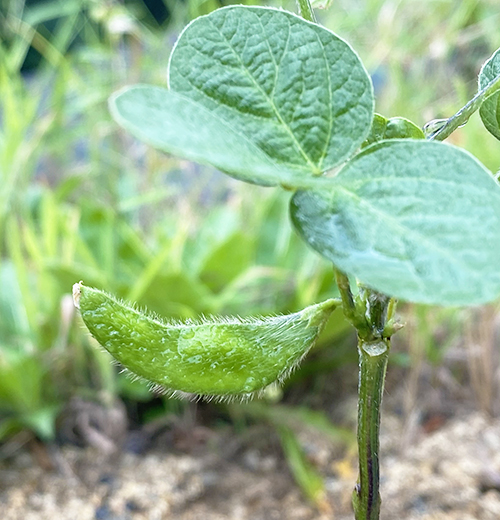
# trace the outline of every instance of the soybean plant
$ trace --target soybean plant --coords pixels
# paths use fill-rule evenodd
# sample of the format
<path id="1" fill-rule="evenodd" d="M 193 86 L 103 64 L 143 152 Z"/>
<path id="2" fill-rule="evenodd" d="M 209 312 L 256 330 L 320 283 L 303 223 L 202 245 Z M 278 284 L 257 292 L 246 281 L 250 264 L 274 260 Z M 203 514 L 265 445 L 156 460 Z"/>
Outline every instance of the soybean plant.
<path id="1" fill-rule="evenodd" d="M 360 362 L 358 420 L 359 476 L 352 495 L 356 520 L 378 520 L 380 509 L 378 453 L 380 408 L 391 337 L 400 326 L 394 316 L 397 300 L 440 305 L 476 305 L 494 300 L 500 293 L 500 188 L 494 176 L 468 151 L 441 142 L 478 110 L 487 130 L 500 140 L 500 50 L 480 70 L 478 94 L 454 116 L 425 125 L 424 130 L 404 118 L 389 119 L 375 113 L 372 81 L 355 51 L 343 40 L 315 22 L 309 0 L 299 0 L 300 16 L 274 8 L 230 6 L 194 20 L 182 32 L 169 59 L 168 88 L 144 85 L 127 87 L 110 98 L 110 109 L 116 121 L 138 138 L 165 152 L 213 166 L 242 181 L 291 191 L 290 217 L 299 235 L 316 251 L 332 262 L 341 298 L 314 305 L 296 314 L 251 320 L 207 318 L 199 322 L 171 323 L 146 315 L 104 293 L 77 283 L 74 298 L 92 335 L 129 370 L 167 388 L 207 395 L 251 395 L 276 380 L 281 381 L 308 351 L 335 306 L 339 305 L 357 331 Z"/>

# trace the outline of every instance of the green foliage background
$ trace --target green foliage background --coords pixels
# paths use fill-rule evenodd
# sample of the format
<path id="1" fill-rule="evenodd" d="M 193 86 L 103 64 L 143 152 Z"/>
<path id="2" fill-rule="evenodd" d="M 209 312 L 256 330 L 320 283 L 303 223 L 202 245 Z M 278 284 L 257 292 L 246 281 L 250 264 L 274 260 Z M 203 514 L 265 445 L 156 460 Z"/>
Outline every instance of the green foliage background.
<path id="1" fill-rule="evenodd" d="M 108 96 L 123 85 L 139 82 L 165 85 L 167 59 L 179 30 L 191 18 L 230 3 L 207 0 L 165 2 L 171 17 L 159 24 L 141 4 L 79 0 L 64 2 L 50 0 L 27 6 L 22 1 L 4 0 L 0 3 L 0 279 L 0 440 L 26 429 L 44 439 L 54 439 L 57 416 L 71 396 L 85 396 L 106 404 L 118 396 L 146 400 L 152 397 L 147 387 L 121 377 L 81 327 L 69 295 L 72 284 L 81 279 L 168 317 L 184 318 L 213 313 L 249 315 L 292 311 L 336 294 L 330 265 L 306 248 L 290 227 L 287 211 L 288 197 L 276 191 L 238 183 L 212 169 L 162 155 L 130 138 L 110 118 L 106 104 Z M 388 116 L 405 116 L 420 125 L 431 119 L 451 115 L 475 93 L 478 68 L 500 44 L 498 5 L 495 0 L 441 1 L 335 0 L 328 11 L 317 11 L 322 23 L 352 43 L 372 76 L 377 98 L 376 111 Z M 356 360 L 345 323 L 338 313 L 327 328 L 314 356 L 290 382 L 287 391 L 306 379 L 313 394 L 328 385 L 332 370 Z M 476 155 L 489 168 L 497 171 L 500 161 L 499 143 L 484 131 L 476 115 L 451 139 Z M 22 73 L 30 47 L 42 57 L 36 69 Z M 438 364 L 442 347 L 428 347 L 427 359 Z M 267 3 L 295 10 L 294 2 Z M 418 308 L 417 319 L 425 319 L 426 308 Z M 448 310 L 440 323 L 454 319 Z M 399 361 L 412 359 L 403 352 Z M 304 403 L 315 399 L 303 395 Z"/>

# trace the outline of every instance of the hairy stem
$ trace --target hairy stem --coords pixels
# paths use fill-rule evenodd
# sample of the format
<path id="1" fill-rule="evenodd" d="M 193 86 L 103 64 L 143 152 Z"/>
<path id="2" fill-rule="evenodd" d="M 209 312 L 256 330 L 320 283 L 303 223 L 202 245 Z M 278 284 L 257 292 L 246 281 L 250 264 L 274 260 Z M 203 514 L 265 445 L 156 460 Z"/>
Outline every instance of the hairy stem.
<path id="1" fill-rule="evenodd" d="M 301 16 L 305 19 L 312 22 L 317 23 L 317 21 L 309 0 L 297 0 L 299 11 L 300 16 Z"/>
<path id="2" fill-rule="evenodd" d="M 359 457 L 359 472 L 358 481 L 353 492 L 352 500 L 356 520 L 379 520 L 381 500 L 379 489 L 379 444 L 380 410 L 389 351 L 389 338 L 366 342 L 360 338 L 358 346 L 360 360 L 358 408 L 358 430 L 357 434 Z"/>
<path id="3" fill-rule="evenodd" d="M 486 98 L 498 91 L 500 91 L 500 77 L 498 77 L 492 81 L 461 109 L 456 114 L 445 120 L 440 124 L 438 129 L 428 135 L 426 139 L 433 140 L 442 141 L 451 135 L 452 132 L 467 122 L 472 114 L 478 110 Z"/>

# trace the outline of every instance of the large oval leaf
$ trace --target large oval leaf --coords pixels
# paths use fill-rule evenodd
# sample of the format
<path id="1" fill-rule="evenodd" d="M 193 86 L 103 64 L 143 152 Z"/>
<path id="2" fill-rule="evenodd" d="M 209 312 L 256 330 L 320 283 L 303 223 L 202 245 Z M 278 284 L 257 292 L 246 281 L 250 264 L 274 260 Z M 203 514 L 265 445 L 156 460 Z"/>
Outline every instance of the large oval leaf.
<path id="1" fill-rule="evenodd" d="M 164 88 L 145 85 L 139 85 L 124 89 L 113 96 L 110 105 L 111 111 L 116 121 L 138 138 L 156 148 L 179 156 L 205 164 L 210 164 L 242 180 L 263 185 L 273 185 L 278 177 L 282 183 L 300 187 L 303 174 L 292 169 L 286 170 L 281 169 L 261 150 L 245 136 L 238 134 L 229 124 L 212 112 L 182 95 Z"/>
<path id="2" fill-rule="evenodd" d="M 360 281 L 385 294 L 414 302 L 449 305 L 479 304 L 496 298 L 500 292 L 500 188 L 492 176 L 474 157 L 460 149 L 443 143 L 419 140 L 396 140 L 381 142 L 368 148 L 347 164 L 336 177 L 323 181 L 316 191 L 298 191 L 291 201 L 291 216 L 297 229 L 309 244 L 343 271 L 357 277 Z"/>
<path id="3" fill-rule="evenodd" d="M 117 120 L 140 138 L 165 151 L 213 165 L 237 178 L 265 185 L 283 184 L 297 187 L 304 185 L 303 179 L 326 171 L 346 160 L 358 149 L 370 130 L 373 114 L 373 92 L 370 78 L 356 54 L 348 44 L 328 30 L 285 11 L 270 8 L 234 6 L 221 9 L 193 21 L 182 33 L 171 56 L 169 67 L 169 91 L 142 87 L 125 90 L 112 98 L 111 107 Z"/>
<path id="4" fill-rule="evenodd" d="M 484 101 L 480 108 L 480 116 L 487 130 L 495 137 L 500 140 L 500 92 L 497 92 Z M 500 76 L 500 50 L 499 48 L 483 66 L 479 75 L 479 90 L 483 89 L 492 81 Z"/>

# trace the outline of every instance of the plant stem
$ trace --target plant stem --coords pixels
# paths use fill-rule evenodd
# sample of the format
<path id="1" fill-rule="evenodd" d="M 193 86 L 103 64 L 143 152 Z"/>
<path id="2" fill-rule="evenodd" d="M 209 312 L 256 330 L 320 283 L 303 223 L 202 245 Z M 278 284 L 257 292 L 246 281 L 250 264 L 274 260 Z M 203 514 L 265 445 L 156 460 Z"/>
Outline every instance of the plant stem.
<path id="1" fill-rule="evenodd" d="M 352 501 L 356 520 L 379 520 L 381 500 L 379 490 L 379 442 L 380 410 L 389 351 L 389 338 L 369 342 L 359 339 L 358 348 L 360 361 L 359 380 L 358 413 L 358 430 L 357 434 L 359 457 L 359 472 L 358 481 L 353 492 Z"/>
<path id="2" fill-rule="evenodd" d="M 335 270 L 336 282 L 341 296 L 343 311 L 346 318 L 357 330 L 360 336 L 365 337 L 370 331 L 370 326 L 364 314 L 357 307 L 352 294 L 348 277 L 342 272 L 336 269 Z"/>
<path id="3" fill-rule="evenodd" d="M 487 98 L 496 92 L 500 91 L 500 76 L 499 76 L 488 84 L 488 85 L 479 92 L 461 109 L 454 115 L 442 122 L 441 126 L 427 137 L 428 140 L 435 140 L 442 141 L 451 135 L 451 133 L 461 126 L 465 125 L 472 114 L 478 110 L 486 98 Z"/>
<path id="4" fill-rule="evenodd" d="M 380 412 L 390 344 L 390 334 L 397 329 L 393 319 L 396 301 L 365 286 L 359 286 L 359 294 L 353 297 L 348 277 L 336 269 L 336 279 L 343 305 L 344 314 L 357 330 L 358 336 L 359 370 L 358 425 L 357 437 L 359 460 L 359 474 L 352 498 L 356 520 L 379 520 L 381 500 L 379 490 L 379 442 Z"/>
<path id="5" fill-rule="evenodd" d="M 344 315 L 358 331 L 359 372 L 358 421 L 357 435 L 359 459 L 359 472 L 358 481 L 353 492 L 352 500 L 356 520 L 379 520 L 381 500 L 379 490 L 379 443 L 380 411 L 389 352 L 390 338 L 384 335 L 387 323 L 387 317 L 392 318 L 396 301 L 363 286 L 355 299 L 351 290 L 349 279 L 343 272 L 335 269 L 335 275 L 342 301 Z M 304 19 L 317 23 L 309 0 L 297 0 L 300 14 Z"/>
<path id="6" fill-rule="evenodd" d="M 317 21 L 309 0 L 297 0 L 299 11 L 300 16 L 301 16 L 305 19 L 314 23 L 317 23 Z"/>

